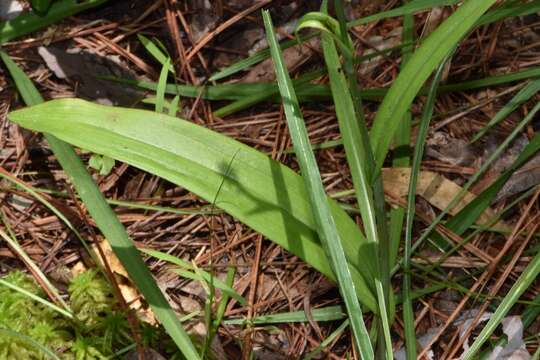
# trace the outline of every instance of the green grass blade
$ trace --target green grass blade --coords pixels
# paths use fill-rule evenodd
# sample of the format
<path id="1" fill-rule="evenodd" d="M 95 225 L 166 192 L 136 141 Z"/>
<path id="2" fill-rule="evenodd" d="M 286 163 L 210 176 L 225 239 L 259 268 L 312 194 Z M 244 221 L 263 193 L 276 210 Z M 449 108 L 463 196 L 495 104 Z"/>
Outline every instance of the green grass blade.
<path id="1" fill-rule="evenodd" d="M 108 0 L 88 0 L 83 2 L 79 2 L 75 0 L 61 0 L 53 3 L 47 13 L 43 17 L 35 12 L 31 12 L 23 14 L 11 20 L 0 22 L 0 44 L 4 43 L 55 23 L 67 17 L 71 16 L 80 12 L 100 5 Z"/>
<path id="2" fill-rule="evenodd" d="M 200 274 L 192 272 L 179 269 L 175 269 L 171 271 L 185 278 L 201 282 L 205 282 L 209 283 L 212 282 L 214 287 L 220 289 L 229 296 L 233 298 L 243 305 L 247 305 L 247 301 L 232 288 L 220 280 L 215 278 L 211 280 L 211 276 L 208 272 L 203 272 Z"/>
<path id="3" fill-rule="evenodd" d="M 103 195 L 71 146 L 46 132 L 45 137 L 59 162 L 66 173 L 85 204 L 89 212 L 128 272 L 132 280 L 141 292 L 164 327 L 183 353 L 189 359 L 199 359 L 198 354 L 188 335 L 177 318 L 174 312 L 163 295 L 134 245 L 129 238 L 125 229 L 107 203 Z M 16 83 L 25 101 L 29 100 L 28 105 L 36 105 L 43 101 L 31 81 L 4 52 L 0 51 L 0 55 Z"/>
<path id="4" fill-rule="evenodd" d="M 141 34 L 137 34 L 138 39 L 143 45 L 149 54 L 155 58 L 162 66 L 164 66 L 173 74 L 175 73 L 174 68 L 170 61 L 170 57 L 161 50 L 159 46 L 156 45 L 153 41 Z"/>
<path id="5" fill-rule="evenodd" d="M 328 205 L 328 200 L 322 184 L 317 164 L 312 150 L 293 86 L 283 59 L 273 28 L 269 12 L 263 10 L 263 16 L 265 28 L 278 83 L 288 124 L 289 130 L 303 177 L 307 188 L 313 214 L 316 221 L 318 233 L 337 278 L 339 287 L 347 309 L 357 347 L 364 359 L 372 359 L 374 354 L 366 327 L 363 320 L 360 304 L 356 296 L 356 292 L 337 228 Z"/>
<path id="6" fill-rule="evenodd" d="M 416 348 L 416 344 L 417 338 L 415 332 L 415 323 L 411 293 L 411 263 L 410 265 L 413 224 L 414 219 L 416 196 L 415 197 L 417 182 L 424 150 L 424 146 L 433 112 L 438 86 L 446 61 L 444 61 L 439 67 L 433 80 L 426 102 L 419 127 L 414 153 L 409 186 L 407 202 L 407 211 L 405 231 L 405 239 L 403 261 L 403 287 L 402 291 L 403 297 L 403 318 L 407 358 L 413 359 L 417 357 Z"/>
<path id="7" fill-rule="evenodd" d="M 169 71 L 169 67 L 171 64 L 170 58 L 167 59 L 164 64 L 160 73 L 156 94 L 155 112 L 162 113 L 164 112 L 165 92 L 166 87 L 167 83 L 167 79 Z"/>
<path id="8" fill-rule="evenodd" d="M 378 298 L 379 313 L 383 326 L 385 341 L 385 348 L 388 352 L 387 357 L 392 358 L 391 354 L 392 346 L 388 339 L 390 338 L 388 312 L 386 311 L 389 294 L 389 277 L 381 274 L 388 274 L 387 257 L 388 253 L 384 251 L 379 235 L 373 190 L 368 179 L 372 161 L 372 154 L 367 136 L 362 136 L 362 125 L 365 129 L 363 116 L 358 114 L 359 110 L 355 105 L 350 90 L 354 89 L 354 84 L 350 84 L 344 74 L 350 72 L 351 68 L 343 70 L 333 38 L 326 33 L 321 33 L 322 45 L 328 72 L 341 135 L 345 149 L 348 164 L 350 168 L 356 196 L 368 242 L 373 244 L 377 248 L 376 263 L 376 268 L 371 270 L 376 274 L 375 290 Z M 352 66 L 346 58 L 343 67 Z M 384 216 L 381 221 L 385 221 Z"/>
<path id="9" fill-rule="evenodd" d="M 180 96 L 176 94 L 170 104 L 169 110 L 168 112 L 169 116 L 171 116 L 175 117 L 180 109 Z"/>
<path id="10" fill-rule="evenodd" d="M 9 244 L 10 248 L 20 257 L 29 268 L 29 270 L 35 275 L 33 276 L 39 277 L 40 281 L 46 286 L 49 293 L 53 295 L 56 300 L 62 305 L 63 309 L 58 307 L 55 304 L 54 306 L 62 311 L 62 314 L 68 317 L 73 318 L 71 309 L 68 305 L 62 298 L 57 290 L 31 258 L 27 254 L 13 236 L 10 237 L 7 233 L 0 229 L 0 237 L 4 239 L 5 242 Z M 3 225 L 7 225 L 5 221 Z"/>
<path id="11" fill-rule="evenodd" d="M 7 287 L 24 295 L 32 299 L 33 301 L 38 302 L 48 307 L 69 319 L 74 319 L 74 315 L 70 312 L 63 309 L 59 307 L 53 303 L 34 294 L 16 285 L 4 280 L 0 277 L 0 285 Z M 0 229 L 0 235 L 5 239 L 4 233 Z"/>
<path id="12" fill-rule="evenodd" d="M 328 346 L 337 338 L 338 338 L 349 325 L 349 320 L 345 320 L 338 328 L 331 333 L 328 337 L 323 340 L 318 347 L 306 355 L 303 359 L 306 360 L 310 360 L 316 357 L 324 348 Z"/>
<path id="13" fill-rule="evenodd" d="M 423 41 L 422 45 L 418 48 L 392 85 L 379 108 L 370 133 L 376 161 L 376 168 L 380 169 L 384 161 L 392 139 L 397 129 L 398 123 L 403 117 L 426 80 L 432 72 L 449 52 L 473 26 L 480 17 L 497 0 L 469 0 L 462 5 L 433 32 Z"/>
<path id="14" fill-rule="evenodd" d="M 162 177 L 191 191 L 209 202 L 213 202 L 216 192 L 225 177 L 226 178 L 215 205 L 222 209 L 299 257 L 330 278 L 335 279 L 317 236 L 315 222 L 309 206 L 306 189 L 301 177 L 289 168 L 271 160 L 268 156 L 232 139 L 184 120 L 148 111 L 104 106 L 76 99 L 60 99 L 13 112 L 8 115 L 10 119 L 28 128 L 53 134 L 63 140 L 80 147 L 127 163 Z M 334 201 L 330 201 L 333 215 L 339 229 L 360 299 L 371 310 L 377 312 L 375 300 L 368 286 L 373 280 L 373 275 L 367 269 L 373 261 L 372 251 L 354 222 Z M 231 165 L 231 173 L 227 175 L 227 165 L 237 153 Z"/>
<path id="15" fill-rule="evenodd" d="M 475 358 L 475 354 L 479 351 L 481 347 L 489 338 L 503 319 L 523 293 L 525 292 L 536 278 L 540 272 L 540 253 L 537 253 L 536 255 L 528 265 L 509 291 L 500 304 L 471 346 L 461 359 L 466 360 L 471 360 Z"/>
<path id="16" fill-rule="evenodd" d="M 241 100 L 256 93 L 267 91 L 274 88 L 277 92 L 277 86 L 275 82 L 259 82 L 257 83 L 246 83 L 224 84 L 209 86 L 200 86 L 168 84 L 166 88 L 166 93 L 172 95 L 178 95 L 192 98 L 196 98 L 200 97 L 207 100 Z M 439 93 L 446 93 L 463 91 L 505 84 L 528 79 L 540 76 L 540 67 L 534 67 L 529 69 L 515 72 L 510 74 L 496 75 L 484 78 L 439 86 Z M 332 95 L 328 86 L 319 84 L 306 84 L 297 89 L 297 97 L 303 101 L 317 101 L 330 99 Z M 104 79 L 148 90 L 156 91 L 158 83 L 141 81 L 121 79 L 110 77 L 100 77 Z M 389 89 L 383 88 L 362 89 L 360 93 L 361 98 L 367 100 L 380 101 L 387 93 Z M 424 95 L 427 94 L 427 88 L 422 88 L 418 94 Z"/>
<path id="17" fill-rule="evenodd" d="M 501 20 L 510 17 L 523 16 L 536 13 L 540 10 L 540 0 L 535 0 L 526 2 L 512 1 L 508 1 L 502 5 L 495 9 L 487 13 L 480 18 L 476 25 L 476 26 L 480 26 L 490 24 Z"/>
<path id="18" fill-rule="evenodd" d="M 455 233 L 459 235 L 463 234 L 469 227 L 471 227 L 478 218 L 493 201 L 508 179 L 535 154 L 540 150 L 540 134 L 536 134 L 525 147 L 517 158 L 508 169 L 501 174 L 498 179 L 468 204 L 457 214 L 444 224 Z"/>
<path id="19" fill-rule="evenodd" d="M 503 120 L 522 104 L 527 101 L 539 91 L 540 91 L 540 78 L 532 81 L 526 86 L 517 93 L 503 108 L 498 111 L 495 115 L 473 138 L 470 143 L 476 142 L 478 140 L 483 136 L 493 127 Z"/>
<path id="20" fill-rule="evenodd" d="M 491 154 L 476 173 L 472 175 L 462 189 L 448 205 L 445 209 L 442 210 L 439 214 L 429 225 L 415 243 L 412 248 L 412 252 L 421 245 L 448 212 L 452 208 L 460 201 L 463 196 L 488 168 L 502 153 L 516 137 L 533 118 L 540 109 L 540 103 L 537 103 L 520 123 L 515 127 L 511 133 Z M 398 268 L 395 266 L 394 271 Z M 481 201 L 485 201 L 484 197 Z M 464 225 L 457 224 L 457 225 L 462 226 Z"/>
<path id="21" fill-rule="evenodd" d="M 394 9 L 382 12 L 372 15 L 358 19 L 350 21 L 348 24 L 349 27 L 353 27 L 371 22 L 380 20 L 391 17 L 397 17 L 405 15 L 410 15 L 421 11 L 425 11 L 435 7 L 457 4 L 460 0 L 418 0 L 414 1 L 411 1 L 405 5 Z"/>
<path id="22" fill-rule="evenodd" d="M 273 324 L 286 323 L 307 322 L 309 321 L 308 317 L 304 311 L 296 311 L 290 312 L 269 315 L 258 316 L 250 320 L 252 324 L 256 325 Z M 327 321 L 333 321 L 343 319 L 347 317 L 345 311 L 342 306 L 329 306 L 324 308 L 314 309 L 311 310 L 311 316 L 313 320 L 322 322 Z M 224 321 L 224 324 L 229 325 L 244 325 L 249 321 L 243 317 L 242 319 L 228 319 Z"/>
<path id="23" fill-rule="evenodd" d="M 220 289 L 243 305 L 244 305 L 248 302 L 230 286 L 220 280 L 215 278 L 213 280 L 211 274 L 198 268 L 197 273 L 176 269 L 172 270 L 172 271 L 184 277 L 203 282 L 212 282 L 215 287 Z M 179 266 L 183 268 L 195 271 L 196 269 L 193 265 L 179 258 L 169 254 L 154 250 L 141 248 L 140 251 L 153 257 Z"/>
<path id="24" fill-rule="evenodd" d="M 392 164 L 393 167 L 408 167 L 410 162 L 410 145 L 412 118 L 410 111 L 408 111 L 399 123 L 394 140 L 395 151 L 393 155 Z M 402 234 L 405 215 L 405 209 L 401 207 L 391 208 L 390 213 L 389 238 L 390 243 L 389 250 L 389 266 L 393 267 L 397 258 Z M 404 43 L 414 44 L 414 17 L 410 14 L 403 16 L 403 30 L 402 39 Z M 402 54 L 400 66 L 402 68 L 408 61 L 412 55 L 413 49 L 413 45 L 402 48 Z"/>

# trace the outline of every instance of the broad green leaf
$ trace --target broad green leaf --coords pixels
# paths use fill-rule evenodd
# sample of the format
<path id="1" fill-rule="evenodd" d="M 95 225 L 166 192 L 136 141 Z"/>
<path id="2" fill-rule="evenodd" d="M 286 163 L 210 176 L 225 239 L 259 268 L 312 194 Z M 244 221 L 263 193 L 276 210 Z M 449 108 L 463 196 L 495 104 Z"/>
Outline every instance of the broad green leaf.
<path id="1" fill-rule="evenodd" d="M 46 15 L 42 16 L 33 12 L 26 13 L 19 16 L 14 19 L 3 22 L 0 22 L 0 44 L 1 44 L 45 27 L 67 17 L 71 16 L 87 9 L 98 6 L 106 2 L 108 0 L 89 0 L 81 2 L 74 0 L 61 0 L 53 3 L 50 7 Z"/>
<path id="2" fill-rule="evenodd" d="M 380 106 L 372 127 L 370 135 L 376 161 L 376 170 L 381 168 L 398 125 L 398 121 L 401 121 L 426 80 L 447 54 L 469 31 L 480 17 L 497 0 L 468 0 L 463 4 L 432 33 L 422 43 L 409 60 L 392 85 Z"/>
<path id="3" fill-rule="evenodd" d="M 200 358 L 191 340 L 174 312 L 160 290 L 133 243 L 129 238 L 125 229 L 118 219 L 84 165 L 71 146 L 50 134 L 46 133 L 45 137 L 60 164 L 70 179 L 97 225 L 128 272 L 133 282 L 141 292 L 168 333 L 188 360 L 196 360 Z M 0 56 L 14 79 L 18 89 L 27 105 L 38 105 L 44 101 L 31 81 L 26 75 L 9 57 L 5 52 L 0 51 Z M 80 136 L 87 136 L 81 132 Z"/>
<path id="4" fill-rule="evenodd" d="M 315 223 L 310 209 L 306 190 L 301 177 L 289 168 L 271 160 L 268 156 L 234 140 L 189 122 L 162 114 L 141 110 L 104 106 L 76 99 L 60 99 L 10 113 L 9 118 L 27 128 L 52 134 L 76 146 L 120 160 L 164 178 L 193 192 L 209 202 L 213 202 L 220 185 L 226 177 L 216 200 L 217 206 L 298 256 L 331 279 L 335 279 L 316 234 Z M 373 249 L 366 242 L 356 224 L 333 200 L 329 201 L 352 271 L 360 300 L 371 310 L 377 312 L 374 298 L 367 284 L 371 284 L 374 277 L 370 270 L 374 255 Z M 227 176 L 227 165 L 235 155 Z"/>

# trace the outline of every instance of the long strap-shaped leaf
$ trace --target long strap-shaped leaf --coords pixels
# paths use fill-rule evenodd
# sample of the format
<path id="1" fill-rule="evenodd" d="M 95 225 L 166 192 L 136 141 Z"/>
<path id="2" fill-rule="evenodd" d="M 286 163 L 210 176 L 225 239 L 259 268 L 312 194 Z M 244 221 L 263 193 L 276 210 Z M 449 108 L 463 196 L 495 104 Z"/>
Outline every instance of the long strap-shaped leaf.
<path id="1" fill-rule="evenodd" d="M 216 205 L 293 253 L 330 278 L 335 279 L 319 241 L 306 190 L 301 177 L 289 168 L 274 161 L 264 154 L 234 140 L 205 128 L 177 118 L 142 110 L 103 106 L 77 99 L 61 99 L 13 112 L 8 115 L 9 119 L 33 130 L 52 134 L 65 141 L 85 149 L 117 159 L 162 177 L 191 191 L 208 201 L 212 202 L 221 183 L 223 183 L 216 201 Z M 371 284 L 374 277 L 370 270 L 374 268 L 374 249 L 367 244 L 356 224 L 334 201 L 330 201 L 332 212 L 340 233 L 360 299 L 371 310 L 377 312 L 375 300 L 367 284 Z"/>
<path id="2" fill-rule="evenodd" d="M 196 360 L 200 358 L 192 342 L 153 278 L 136 248 L 129 238 L 125 229 L 107 203 L 103 195 L 79 158 L 71 146 L 52 135 L 45 134 L 46 139 L 62 167 L 76 189 L 91 215 L 118 257 L 128 272 L 130 277 L 137 287 L 141 291 L 157 317 L 188 360 Z M 4 52 L 0 50 L 0 55 L 14 79 L 25 102 L 29 105 L 41 104 L 43 100 L 31 81 Z"/>
<path id="3" fill-rule="evenodd" d="M 448 53 L 471 28 L 480 17 L 497 0 L 468 0 L 453 14 L 440 25 L 422 44 L 413 55 L 392 85 L 379 108 L 370 135 L 376 161 L 377 169 L 381 168 L 398 125 L 398 121 L 400 121 L 408 110 L 412 102 L 424 83 L 433 71 Z"/>
<path id="4" fill-rule="evenodd" d="M 276 38 L 270 16 L 268 11 L 263 11 L 263 20 L 280 92 L 290 134 L 305 185 L 308 191 L 311 208 L 317 227 L 317 231 L 337 278 L 340 291 L 345 303 L 357 346 L 363 359 L 372 359 L 374 355 L 369 335 L 362 316 L 362 311 L 357 297 L 349 268 L 339 234 L 330 209 L 327 196 L 323 187 L 317 163 L 311 147 L 307 131 L 295 92 Z"/>

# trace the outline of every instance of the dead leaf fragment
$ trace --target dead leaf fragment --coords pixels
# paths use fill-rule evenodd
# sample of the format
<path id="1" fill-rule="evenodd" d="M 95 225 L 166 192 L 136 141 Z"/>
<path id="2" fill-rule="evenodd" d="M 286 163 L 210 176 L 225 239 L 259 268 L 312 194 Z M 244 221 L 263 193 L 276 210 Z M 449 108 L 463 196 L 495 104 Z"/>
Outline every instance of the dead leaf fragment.
<path id="1" fill-rule="evenodd" d="M 462 187 L 450 180 L 434 172 L 428 171 L 421 171 L 419 174 L 416 194 L 422 197 L 432 205 L 441 210 L 444 210 L 462 190 Z M 411 170 L 410 168 L 384 168 L 382 174 L 385 192 L 396 198 L 406 197 L 408 192 Z M 462 198 L 449 212 L 451 215 L 455 215 L 476 197 L 473 193 L 467 192 Z M 495 213 L 493 209 L 487 208 L 480 216 L 477 221 L 478 224 L 484 224 L 494 217 Z M 500 220 L 495 226 L 500 229 L 506 229 L 509 227 Z"/>

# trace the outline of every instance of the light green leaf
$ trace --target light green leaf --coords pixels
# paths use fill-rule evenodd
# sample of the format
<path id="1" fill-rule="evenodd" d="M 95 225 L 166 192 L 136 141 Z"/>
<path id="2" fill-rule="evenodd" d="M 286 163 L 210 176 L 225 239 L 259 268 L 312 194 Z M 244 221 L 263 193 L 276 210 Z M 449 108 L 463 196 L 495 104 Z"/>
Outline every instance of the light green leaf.
<path id="1" fill-rule="evenodd" d="M 331 279 L 335 279 L 317 236 L 315 222 L 311 213 L 307 193 L 301 177 L 289 168 L 271 160 L 268 156 L 234 140 L 189 122 L 162 114 L 141 110 L 104 106 L 76 99 L 60 99 L 10 113 L 9 118 L 27 128 L 52 134 L 79 147 L 93 151 L 127 163 L 160 176 L 193 192 L 209 202 L 213 202 L 220 184 L 224 182 L 215 204 L 230 214 L 304 260 Z M 333 201 L 328 200 L 340 234 L 360 300 L 371 310 L 377 312 L 374 296 L 367 285 L 373 283 L 372 264 L 374 257 L 373 248 L 368 245 L 354 221 Z M 227 166 L 236 153 L 234 160 L 230 165 L 230 172 L 227 176 Z"/>

